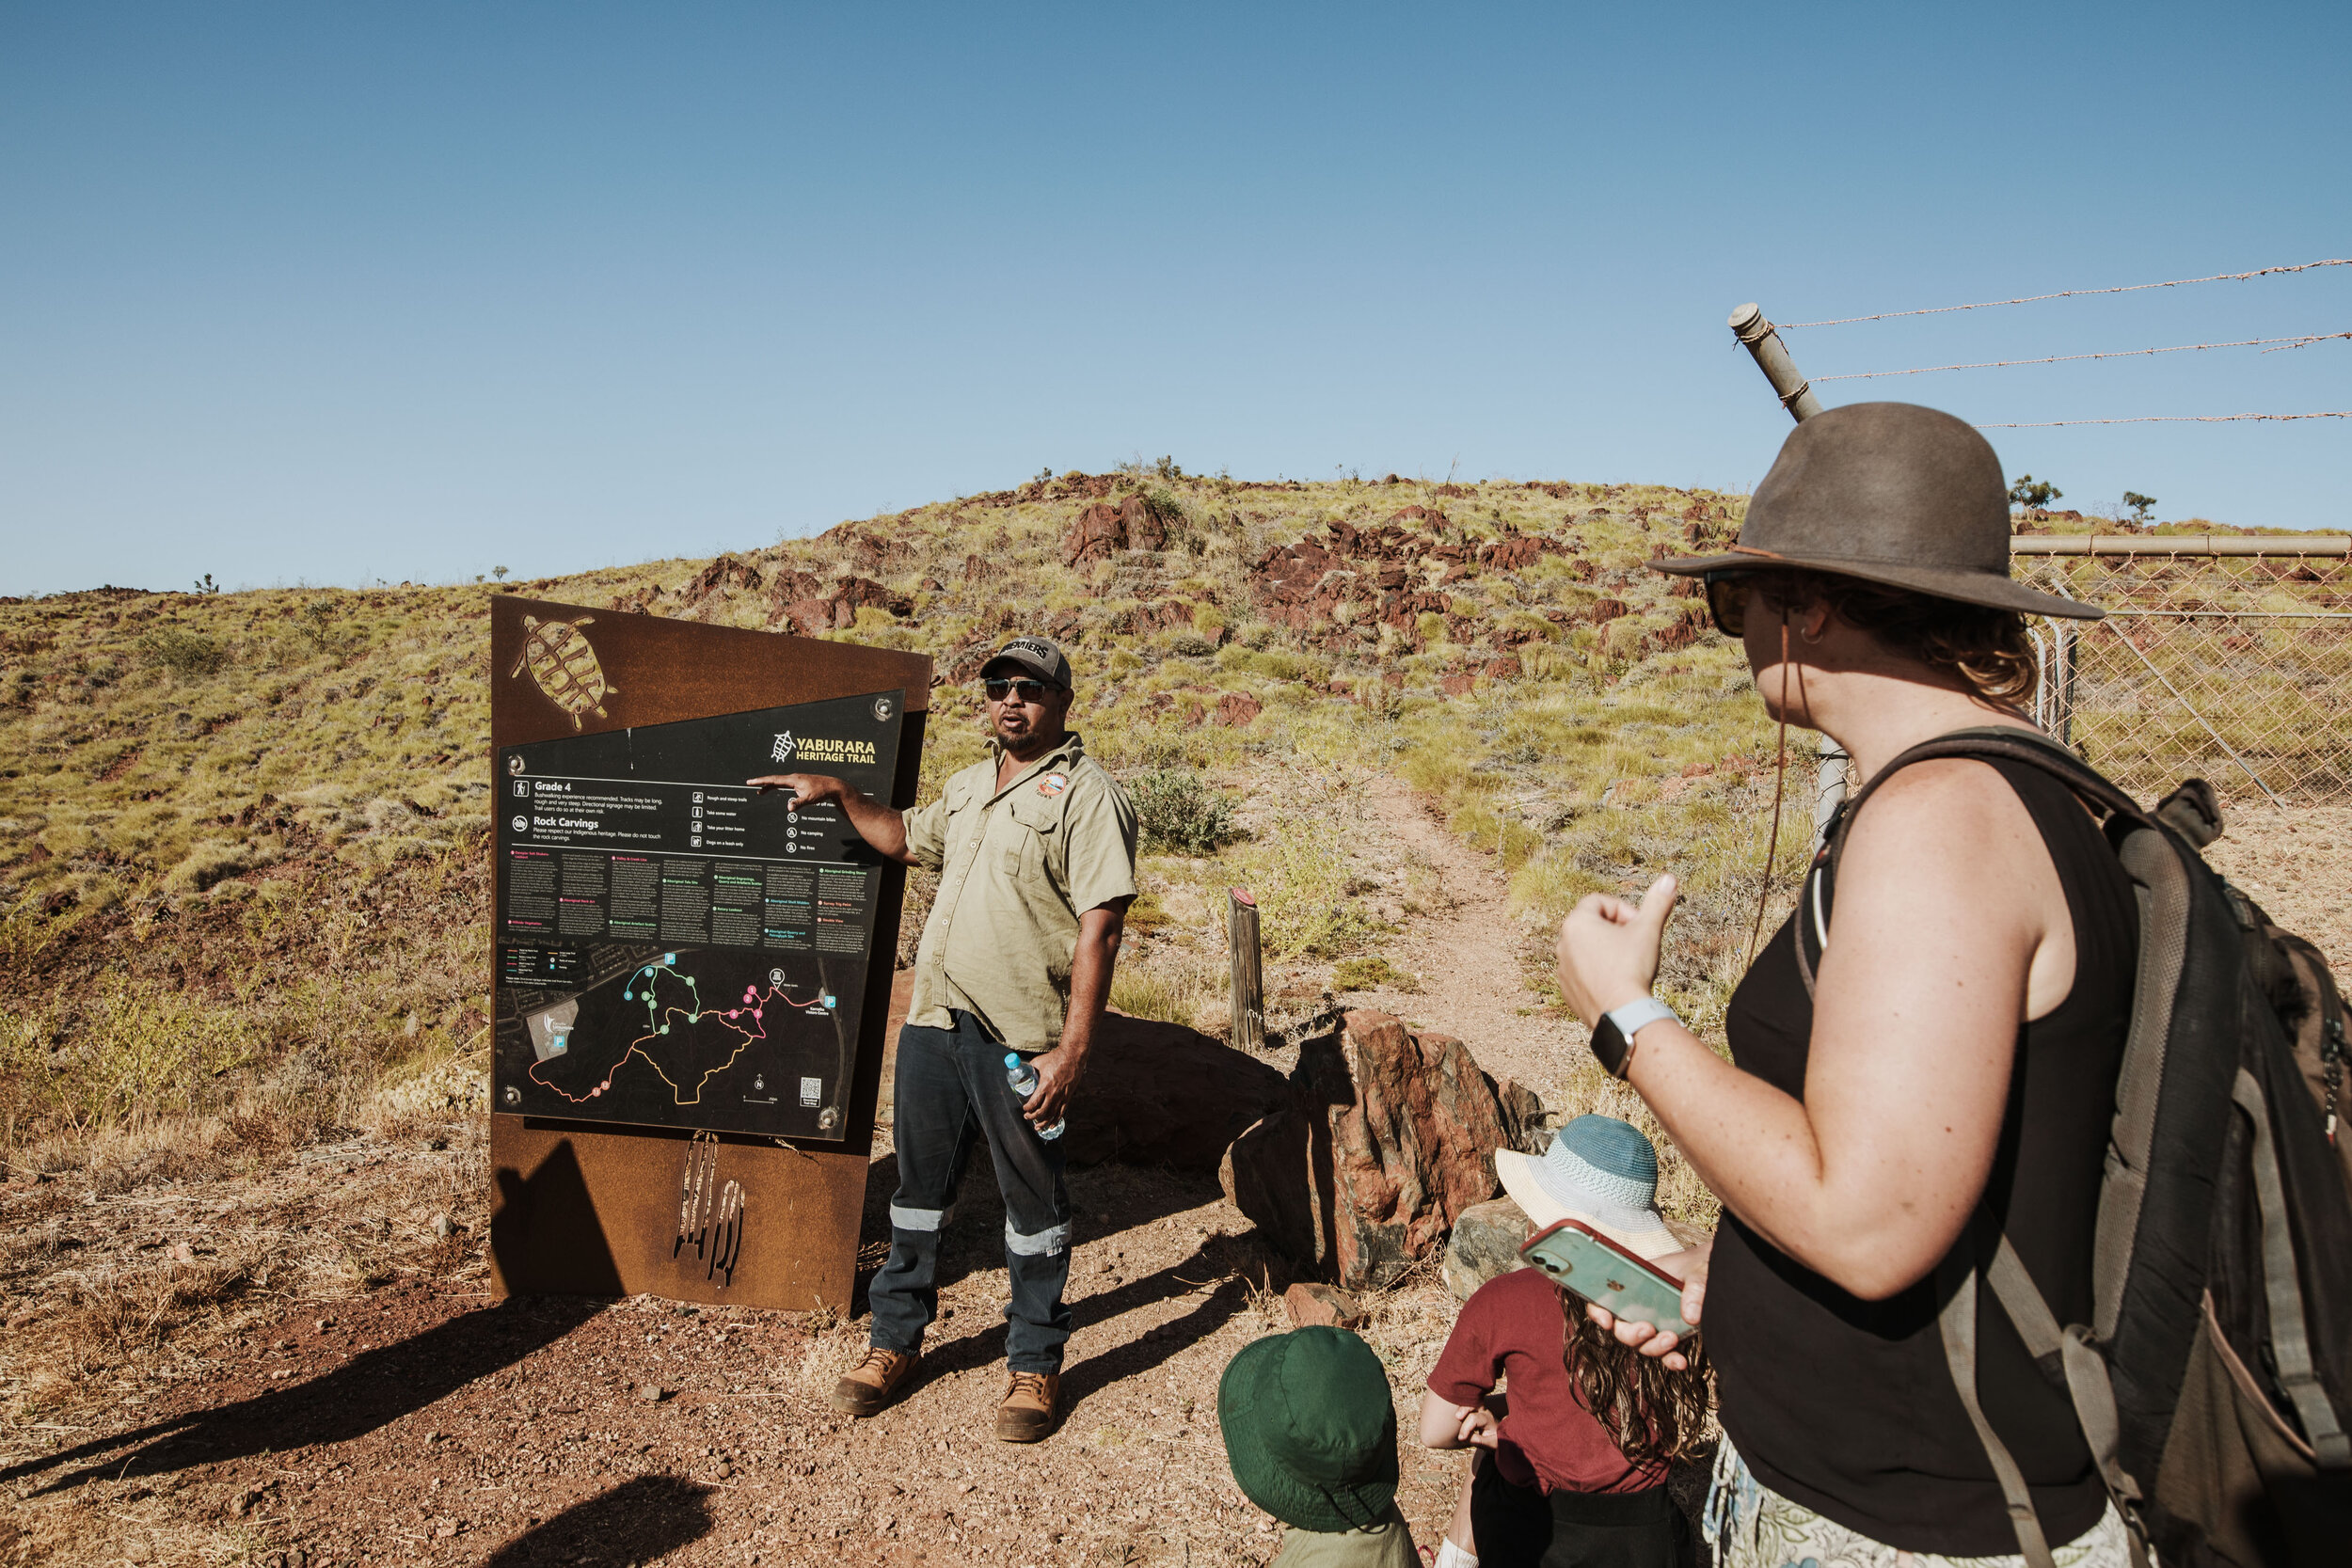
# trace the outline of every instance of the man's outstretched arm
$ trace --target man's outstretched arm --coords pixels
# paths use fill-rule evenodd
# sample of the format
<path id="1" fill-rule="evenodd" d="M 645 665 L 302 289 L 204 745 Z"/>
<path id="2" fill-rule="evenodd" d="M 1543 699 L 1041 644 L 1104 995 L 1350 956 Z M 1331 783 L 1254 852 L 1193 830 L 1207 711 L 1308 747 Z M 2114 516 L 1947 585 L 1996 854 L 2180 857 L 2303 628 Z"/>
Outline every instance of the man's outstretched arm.
<path id="1" fill-rule="evenodd" d="M 795 773 L 756 777 L 746 782 L 763 790 L 789 789 L 796 806 L 827 801 L 837 802 L 859 837 L 879 853 L 903 863 L 914 863 L 914 857 L 908 850 L 904 814 L 896 809 L 873 800 L 843 780 L 832 776 Z"/>

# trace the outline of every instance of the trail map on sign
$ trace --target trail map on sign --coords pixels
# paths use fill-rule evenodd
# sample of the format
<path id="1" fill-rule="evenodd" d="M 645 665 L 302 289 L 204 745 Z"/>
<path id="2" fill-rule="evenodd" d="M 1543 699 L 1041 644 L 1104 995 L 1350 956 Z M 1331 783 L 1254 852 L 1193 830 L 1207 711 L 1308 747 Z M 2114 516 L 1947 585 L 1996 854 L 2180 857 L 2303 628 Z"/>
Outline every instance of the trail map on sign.
<path id="1" fill-rule="evenodd" d="M 903 694 L 892 692 L 506 747 L 500 752 L 494 1102 L 499 1110 L 531 1115 L 816 1139 L 843 1135 L 882 863 L 834 805 L 793 808 L 787 794 L 755 792 L 741 781 L 767 772 L 821 772 L 842 777 L 871 797 L 888 799 L 896 766 Z"/>

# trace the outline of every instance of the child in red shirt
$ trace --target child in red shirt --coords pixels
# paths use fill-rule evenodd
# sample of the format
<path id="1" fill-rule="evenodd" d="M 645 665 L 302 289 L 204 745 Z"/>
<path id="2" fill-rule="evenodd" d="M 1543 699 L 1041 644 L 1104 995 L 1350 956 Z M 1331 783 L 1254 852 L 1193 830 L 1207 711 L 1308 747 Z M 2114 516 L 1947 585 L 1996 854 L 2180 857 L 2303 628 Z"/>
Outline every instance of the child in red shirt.
<path id="1" fill-rule="evenodd" d="M 1670 1370 L 1595 1325 L 1578 1298 L 1534 1268 L 1521 1268 L 1489 1281 L 1470 1297 L 1427 1383 L 1419 1435 L 1429 1448 L 1483 1448 L 1438 1559 L 1438 1568 L 1673 1568 L 1691 1558 L 1689 1528 L 1662 1487 L 1670 1462 L 1700 1439 L 1709 1396 L 1703 1352 L 1692 1345 L 1686 1369 Z M 1640 1131 L 1616 1118 L 1586 1115 L 1563 1127 L 1541 1160 L 1504 1151 L 1496 1158 L 1503 1184 L 1539 1230 L 1563 1219 L 1575 1218 L 1673 1274 L 1681 1248 L 1655 1207 L 1656 1151 Z M 1495 1389 L 1507 1380 L 1507 1402 Z"/>

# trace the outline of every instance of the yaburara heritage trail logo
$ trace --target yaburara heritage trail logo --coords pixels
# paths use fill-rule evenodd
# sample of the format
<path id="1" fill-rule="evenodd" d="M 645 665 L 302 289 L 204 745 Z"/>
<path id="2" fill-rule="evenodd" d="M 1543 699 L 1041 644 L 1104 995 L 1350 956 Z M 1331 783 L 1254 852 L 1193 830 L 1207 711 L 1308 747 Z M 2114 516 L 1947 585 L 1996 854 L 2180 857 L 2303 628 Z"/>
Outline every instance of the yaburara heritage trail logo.
<path id="1" fill-rule="evenodd" d="M 592 711 L 599 718 L 607 718 L 603 699 L 619 691 L 608 682 L 593 647 L 580 628 L 592 624 L 595 617 L 583 615 L 573 621 L 550 620 L 544 622 L 528 614 L 523 619 L 524 645 L 508 676 L 518 677 L 527 668 L 540 690 L 569 716 L 576 731 L 582 729 L 582 714 Z"/>
<path id="2" fill-rule="evenodd" d="M 797 736 L 789 730 L 776 735 L 771 756 L 776 763 L 800 762 L 874 766 L 879 761 L 876 746 L 873 741 L 825 736 Z"/>

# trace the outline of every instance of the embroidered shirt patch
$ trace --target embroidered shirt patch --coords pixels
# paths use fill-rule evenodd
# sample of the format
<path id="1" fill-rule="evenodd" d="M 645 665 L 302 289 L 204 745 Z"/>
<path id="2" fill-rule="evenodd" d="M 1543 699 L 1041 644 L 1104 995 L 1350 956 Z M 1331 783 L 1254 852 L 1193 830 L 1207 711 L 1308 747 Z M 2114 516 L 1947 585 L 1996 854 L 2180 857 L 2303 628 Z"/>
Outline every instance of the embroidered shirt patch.
<path id="1" fill-rule="evenodd" d="M 1060 773 L 1051 773 L 1041 779 L 1037 787 L 1038 793 L 1048 798 L 1057 797 L 1065 792 L 1069 783 L 1067 776 Z"/>

